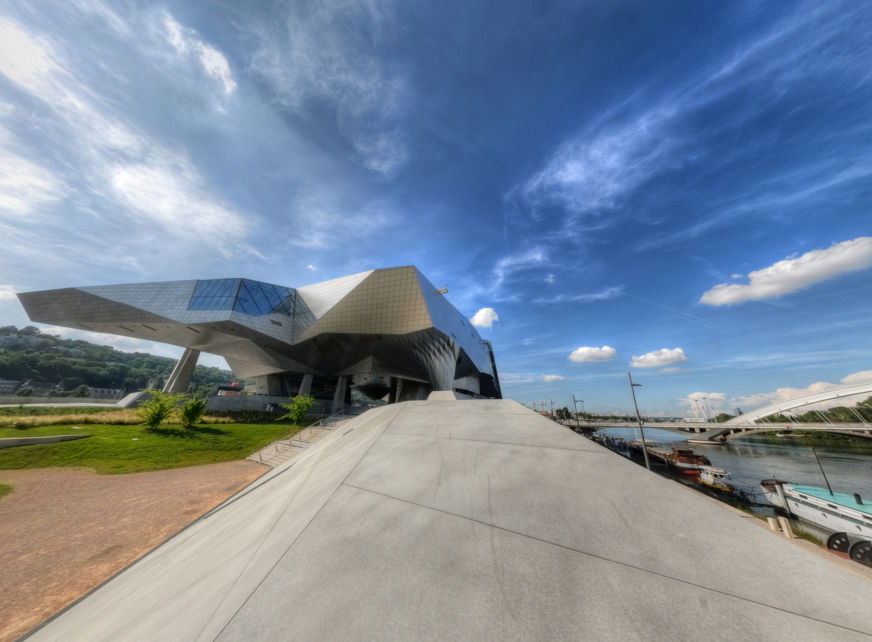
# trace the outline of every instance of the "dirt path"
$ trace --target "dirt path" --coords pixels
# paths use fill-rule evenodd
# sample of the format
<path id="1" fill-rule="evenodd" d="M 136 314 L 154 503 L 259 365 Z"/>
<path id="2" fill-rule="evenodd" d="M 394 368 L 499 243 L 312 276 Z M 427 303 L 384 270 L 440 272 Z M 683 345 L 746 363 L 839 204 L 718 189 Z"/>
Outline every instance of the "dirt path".
<path id="1" fill-rule="evenodd" d="M 151 549 L 268 470 L 265 466 L 247 460 L 163 471 L 122 475 L 99 475 L 79 469 L 0 470 L 0 482 L 14 485 L 13 492 L 0 500 L 0 642 L 15 639 Z"/>

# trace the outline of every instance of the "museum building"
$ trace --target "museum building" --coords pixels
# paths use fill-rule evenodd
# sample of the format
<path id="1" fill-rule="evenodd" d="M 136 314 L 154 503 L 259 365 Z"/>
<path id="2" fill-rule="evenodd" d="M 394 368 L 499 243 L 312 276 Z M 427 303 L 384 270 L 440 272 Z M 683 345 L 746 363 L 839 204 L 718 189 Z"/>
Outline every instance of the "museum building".
<path id="1" fill-rule="evenodd" d="M 352 388 L 373 399 L 387 397 L 390 402 L 428 398 L 432 392 L 445 391 L 460 397 L 502 397 L 491 344 L 481 338 L 470 322 L 413 266 L 371 270 L 294 289 L 241 278 L 179 281 L 81 287 L 19 293 L 19 299 L 32 321 L 171 344 L 187 348 L 163 387 L 168 392 L 186 392 L 200 351 L 224 356 L 237 378 L 254 379 L 256 394 L 285 397 L 307 393 L 337 409 L 350 403 Z"/>

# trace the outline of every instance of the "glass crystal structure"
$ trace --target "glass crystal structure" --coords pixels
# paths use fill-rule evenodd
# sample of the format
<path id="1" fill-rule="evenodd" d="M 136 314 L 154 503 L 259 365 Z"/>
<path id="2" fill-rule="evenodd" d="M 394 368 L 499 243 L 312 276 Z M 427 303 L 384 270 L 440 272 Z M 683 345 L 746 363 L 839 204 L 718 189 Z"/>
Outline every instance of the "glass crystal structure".
<path id="1" fill-rule="evenodd" d="M 501 397 L 492 346 L 481 338 L 475 328 L 413 265 L 367 271 L 295 289 L 241 278 L 180 281 L 68 288 L 18 294 L 20 301 L 32 321 L 162 342 L 223 356 L 238 377 L 255 379 L 257 391 L 264 394 L 295 394 L 299 391 L 326 394 L 328 390 L 356 387 L 370 396 L 390 395 L 392 400 L 422 399 L 431 391 L 453 391 L 470 396 Z"/>

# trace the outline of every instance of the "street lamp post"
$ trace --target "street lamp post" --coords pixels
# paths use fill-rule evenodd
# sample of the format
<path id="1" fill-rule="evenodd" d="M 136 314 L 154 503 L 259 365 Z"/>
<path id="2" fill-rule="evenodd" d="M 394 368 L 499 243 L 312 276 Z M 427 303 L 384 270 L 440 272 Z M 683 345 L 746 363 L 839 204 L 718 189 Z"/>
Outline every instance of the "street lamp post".
<path id="1" fill-rule="evenodd" d="M 574 393 L 572 396 L 573 400 L 576 422 L 577 431 L 580 431 L 580 425 L 579 421 L 577 405 L 575 395 L 574 397 Z M 583 399 L 582 402 L 583 404 Z"/>
<path id="2" fill-rule="evenodd" d="M 642 448 L 646 467 L 649 471 L 651 468 L 647 451 L 647 446 L 636 400 L 634 387 L 641 387 L 641 384 L 633 383 L 631 373 L 628 371 L 628 378 L 631 389 L 637 421 L 640 432 L 642 444 Z"/>

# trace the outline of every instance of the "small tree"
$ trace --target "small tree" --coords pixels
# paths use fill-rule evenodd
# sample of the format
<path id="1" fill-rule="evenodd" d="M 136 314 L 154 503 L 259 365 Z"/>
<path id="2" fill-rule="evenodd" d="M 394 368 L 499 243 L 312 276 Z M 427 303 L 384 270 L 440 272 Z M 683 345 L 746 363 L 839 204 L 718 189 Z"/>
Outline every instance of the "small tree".
<path id="1" fill-rule="evenodd" d="M 160 390 L 150 390 L 151 398 L 140 403 L 137 409 L 137 413 L 144 424 L 150 429 L 154 429 L 158 427 L 160 423 L 172 415 L 178 403 L 185 398 L 185 394 L 174 394 L 166 393 Z"/>
<path id="2" fill-rule="evenodd" d="M 199 422 L 205 412 L 206 408 L 207 400 L 197 393 L 182 406 L 180 412 L 180 421 L 183 427 L 187 429 L 192 427 Z"/>
<path id="3" fill-rule="evenodd" d="M 315 399 L 310 395 L 299 395 L 292 398 L 289 404 L 280 404 L 282 408 L 289 410 L 286 414 L 279 417 L 279 420 L 288 419 L 295 425 L 300 425 L 303 421 L 308 411 L 315 403 Z"/>

